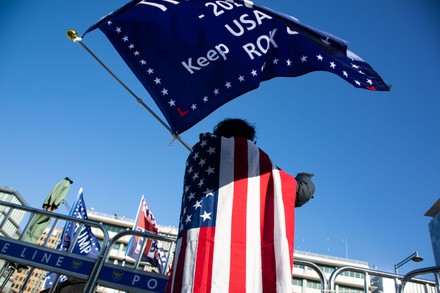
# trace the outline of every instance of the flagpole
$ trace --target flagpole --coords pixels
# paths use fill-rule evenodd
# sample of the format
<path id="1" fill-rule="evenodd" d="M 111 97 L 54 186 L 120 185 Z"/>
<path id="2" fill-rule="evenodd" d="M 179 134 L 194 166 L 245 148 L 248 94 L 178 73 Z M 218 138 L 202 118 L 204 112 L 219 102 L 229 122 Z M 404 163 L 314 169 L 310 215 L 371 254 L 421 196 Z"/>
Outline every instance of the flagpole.
<path id="1" fill-rule="evenodd" d="M 66 32 L 69 39 L 81 45 L 83 49 L 84 49 L 104 68 L 115 80 L 135 98 L 139 104 L 145 108 L 161 125 L 167 129 L 169 133 L 174 137 L 172 138 L 177 140 L 186 148 L 191 152 L 191 147 L 184 141 L 182 139 L 179 135 L 173 133 L 170 127 L 154 112 L 147 106 L 141 98 L 140 98 L 126 85 L 102 62 L 82 41 L 82 40 L 77 34 L 75 30 L 70 29 Z"/>

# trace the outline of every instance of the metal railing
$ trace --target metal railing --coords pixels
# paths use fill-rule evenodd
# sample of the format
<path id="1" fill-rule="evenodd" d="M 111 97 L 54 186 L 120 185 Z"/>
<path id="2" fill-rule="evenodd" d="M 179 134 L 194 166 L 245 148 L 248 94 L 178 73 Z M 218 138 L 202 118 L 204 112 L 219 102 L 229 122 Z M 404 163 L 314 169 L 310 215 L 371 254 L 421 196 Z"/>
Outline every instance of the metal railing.
<path id="1" fill-rule="evenodd" d="M 28 215 L 29 219 L 19 239 L 14 239 L 7 236 L 0 236 L 0 259 L 7 260 L 0 272 L 1 277 L 8 268 L 9 272 L 1 285 L 0 291 L 5 286 L 17 266 L 23 267 L 27 275 L 19 292 L 23 292 L 32 272 L 36 268 L 78 279 L 83 281 L 84 287 L 83 292 L 94 292 L 97 286 L 101 285 L 113 289 L 136 292 L 164 292 L 168 278 L 164 271 L 160 273 L 144 271 L 138 267 L 141 262 L 142 252 L 137 259 L 132 259 L 133 267 L 111 264 L 110 259 L 112 248 L 122 238 L 128 236 L 137 236 L 143 239 L 143 246 L 139 251 L 143 251 L 148 239 L 169 242 L 169 248 L 166 252 L 166 259 L 165 268 L 168 267 L 174 247 L 175 239 L 173 238 L 152 233 L 129 230 L 119 232 L 110 241 L 107 229 L 99 222 L 80 219 L 55 213 L 2 201 L 0 201 L 0 205 L 8 208 L 4 213 L 4 217 L 0 223 L 0 232 L 14 209 L 25 211 Z M 72 240 L 68 251 L 58 250 L 54 247 L 47 247 L 49 237 L 61 221 L 79 223 L 79 232 L 84 225 L 92 227 L 101 231 L 103 239 L 100 252 L 97 259 L 72 253 L 80 233 L 76 233 L 75 239 Z M 45 230 L 46 236 L 44 241 L 37 244 L 21 240 L 37 215 L 47 217 L 48 225 Z M 57 285 L 58 277 L 49 292 L 54 292 Z"/>
<path id="2" fill-rule="evenodd" d="M 92 292 L 99 285 L 120 290 L 134 292 L 164 292 L 168 278 L 166 272 L 174 248 L 175 238 L 151 233 L 132 230 L 118 232 L 109 242 L 105 248 L 103 261 L 98 269 L 97 276 L 90 284 L 84 288 L 84 292 Z M 148 239 L 169 243 L 169 247 L 168 251 L 164 251 L 166 255 L 166 261 L 164 265 L 165 270 L 159 272 L 151 272 L 139 269 L 139 265 L 143 254 L 139 253 L 136 259 L 133 259 L 134 263 L 134 267 L 128 267 L 121 265 L 116 265 L 109 262 L 112 248 L 120 239 L 127 236 L 137 236 L 143 238 L 143 244 L 139 251 L 143 252 Z"/>
<path id="3" fill-rule="evenodd" d="M 168 278 L 165 271 L 156 272 L 146 271 L 144 267 L 140 268 L 142 253 L 139 253 L 137 259 L 131 259 L 118 264 L 111 263 L 112 250 L 117 242 L 121 242 L 121 238 L 135 236 L 143 238 L 141 252 L 149 239 L 170 243 L 166 252 L 166 258 L 165 269 L 169 266 L 175 245 L 175 238 L 160 235 L 146 232 L 127 230 L 120 232 L 110 239 L 106 228 L 101 224 L 95 221 L 85 220 L 7 202 L 0 201 L 0 205 L 8 208 L 2 212 L 4 216 L 0 223 L 0 232 L 15 208 L 24 211 L 29 215 L 29 219 L 23 231 L 22 235 L 28 230 L 33 218 L 37 215 L 43 215 L 49 217 L 52 224 L 47 227 L 45 241 L 39 244 L 26 242 L 22 240 L 4 236 L 0 236 L 0 259 L 7 260 L 0 272 L 0 277 L 13 263 L 31 267 L 21 289 L 23 291 L 33 269 L 37 268 L 63 275 L 80 279 L 84 281 L 84 292 L 94 292 L 100 286 L 124 291 L 137 292 L 164 292 Z M 342 266 L 333 271 L 327 280 L 326 274 L 315 263 L 301 259 L 295 259 L 294 264 L 302 266 L 306 266 L 316 272 L 320 281 L 320 291 L 328 293 L 343 292 L 338 288 L 337 279 L 342 273 L 349 271 L 364 274 L 363 288 L 366 293 L 375 288 L 371 284 L 370 276 L 394 280 L 396 293 L 403 293 L 406 285 L 413 283 L 420 285 L 428 293 L 440 293 L 439 284 L 440 267 L 431 267 L 414 270 L 403 276 L 363 267 L 349 266 Z M 61 221 L 78 223 L 81 227 L 87 225 L 101 230 L 103 239 L 100 252 L 96 259 L 72 253 L 68 251 L 63 251 L 48 247 L 49 237 Z M 420 279 L 415 277 L 426 274 L 434 274 L 435 281 Z M 71 250 L 78 240 L 76 236 L 71 243 Z M 7 280 L 0 286 L 6 285 Z M 8 274 L 9 278 L 14 270 Z M 56 284 L 51 290 L 51 293 L 55 288 Z M 130 262 L 130 266 L 124 265 Z"/>
<path id="4" fill-rule="evenodd" d="M 1 285 L 1 289 L 5 286 L 9 279 L 16 270 L 17 267 L 23 268 L 24 271 L 29 270 L 20 291 L 21 293 L 24 289 L 35 267 L 61 275 L 71 276 L 91 282 L 93 281 L 92 277 L 96 275 L 99 265 L 104 260 L 104 252 L 102 249 L 96 259 L 76 254 L 71 253 L 79 237 L 79 233 L 71 240 L 70 251 L 64 251 L 56 249 L 56 247 L 49 247 L 48 243 L 50 236 L 60 223 L 60 221 L 78 223 L 79 232 L 85 226 L 89 226 L 101 230 L 103 237 L 103 243 L 108 243 L 109 239 L 108 233 L 104 226 L 97 222 L 68 216 L 56 213 L 21 205 L 14 204 L 9 202 L 0 201 L 0 205 L 9 208 L 0 224 L 0 232 L 14 209 L 24 211 L 30 216 L 23 232 L 17 240 L 7 236 L 0 236 L 0 258 L 6 260 L 0 272 L 1 277 L 7 269 L 9 272 Z M 46 234 L 45 240 L 40 244 L 21 240 L 30 227 L 33 220 L 36 216 L 44 216 L 47 223 L 47 227 L 42 234 Z M 82 270 L 75 270 L 75 265 L 84 267 Z M 38 234 L 37 239 L 42 236 Z"/>
<path id="5" fill-rule="evenodd" d="M 315 271 L 317 273 L 320 280 L 321 286 L 321 291 L 324 293 L 327 287 L 327 280 L 325 275 L 321 269 L 317 265 L 312 262 L 304 260 L 298 259 L 294 259 L 294 264 L 299 265 L 307 266 L 308 267 Z"/>
<path id="6" fill-rule="evenodd" d="M 410 282 L 418 281 L 418 279 L 414 279 L 415 276 L 429 274 L 433 274 L 435 279 L 435 282 L 431 282 L 435 284 L 435 289 L 437 293 L 440 293 L 439 280 L 440 266 L 435 266 L 433 267 L 428 267 L 411 271 L 404 276 L 397 286 L 397 293 L 403 293 L 404 291 L 405 285 Z M 427 284 L 427 282 L 423 282 L 422 284 Z"/>
<path id="7" fill-rule="evenodd" d="M 440 267 L 432 267 L 418 270 L 411 272 L 404 276 L 392 273 L 389 273 L 372 269 L 350 266 L 345 266 L 337 268 L 330 276 L 328 283 L 328 290 L 325 292 L 341 292 L 336 289 L 336 278 L 342 273 L 347 271 L 354 272 L 363 273 L 365 277 L 364 278 L 364 293 L 370 292 L 371 287 L 370 280 L 370 276 L 385 278 L 394 280 L 395 288 L 395 292 L 400 293 L 404 293 L 403 289 L 405 285 L 409 282 L 421 285 L 427 293 L 436 290 L 437 293 L 440 293 L 439 288 L 439 280 L 434 281 L 422 279 L 417 279 L 413 277 L 423 274 L 432 273 L 436 273 L 440 271 Z M 428 290 L 428 288 L 432 288 L 434 290 Z"/>

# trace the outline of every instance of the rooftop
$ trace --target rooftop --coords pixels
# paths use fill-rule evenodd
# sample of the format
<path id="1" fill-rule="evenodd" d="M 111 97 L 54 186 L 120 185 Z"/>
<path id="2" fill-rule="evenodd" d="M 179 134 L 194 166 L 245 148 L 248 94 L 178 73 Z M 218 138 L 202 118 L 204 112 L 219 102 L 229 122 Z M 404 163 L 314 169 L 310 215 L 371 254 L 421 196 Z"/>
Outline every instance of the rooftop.
<path id="1" fill-rule="evenodd" d="M 425 214 L 425 216 L 433 217 L 437 215 L 440 211 L 440 199 L 438 199 L 434 204 Z"/>

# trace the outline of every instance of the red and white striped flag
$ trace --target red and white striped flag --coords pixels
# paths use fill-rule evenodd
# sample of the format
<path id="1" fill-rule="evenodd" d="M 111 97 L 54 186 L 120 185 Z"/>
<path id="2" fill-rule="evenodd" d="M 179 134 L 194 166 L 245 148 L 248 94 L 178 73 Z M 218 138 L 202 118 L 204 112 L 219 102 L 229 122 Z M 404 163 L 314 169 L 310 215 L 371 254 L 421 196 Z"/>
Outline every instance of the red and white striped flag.
<path id="1" fill-rule="evenodd" d="M 172 274 L 167 288 L 169 292 L 292 292 L 291 280 L 292 276 L 294 232 L 294 213 L 296 189 L 296 181 L 293 177 L 276 167 L 267 155 L 252 142 L 242 138 L 227 138 L 206 134 L 201 136 L 200 142 L 195 145 L 187 161 L 178 239 Z"/>
<path id="2" fill-rule="evenodd" d="M 148 262 L 159 269 L 163 273 L 165 269 L 166 257 L 165 252 L 160 241 L 146 238 L 147 241 L 144 247 L 145 238 L 133 235 L 130 240 L 126 251 L 126 255 L 134 259 L 137 259 L 141 253 L 140 260 L 143 261 Z M 151 232 L 159 235 L 159 229 L 157 226 L 154 216 L 148 207 L 147 203 L 143 195 L 142 195 L 133 230 L 144 232 Z M 143 251 L 141 251 L 143 246 Z"/>

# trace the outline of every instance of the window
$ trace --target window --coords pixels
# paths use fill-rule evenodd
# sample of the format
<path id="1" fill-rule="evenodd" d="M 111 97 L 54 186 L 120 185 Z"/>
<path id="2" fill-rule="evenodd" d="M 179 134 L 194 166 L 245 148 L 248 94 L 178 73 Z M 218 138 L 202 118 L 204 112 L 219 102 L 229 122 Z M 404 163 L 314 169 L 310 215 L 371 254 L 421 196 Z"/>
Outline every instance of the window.
<path id="1" fill-rule="evenodd" d="M 298 286 L 302 287 L 303 285 L 303 280 L 301 279 L 293 278 L 292 281 L 292 285 L 297 286 Z"/>
<path id="2" fill-rule="evenodd" d="M 320 282 L 309 280 L 307 280 L 307 286 L 308 288 L 317 289 L 321 289 L 322 286 Z"/>
<path id="3" fill-rule="evenodd" d="M 366 278 L 365 277 L 364 273 L 355 272 L 349 271 L 344 271 L 346 272 L 342 272 L 341 275 L 354 278 L 362 279 Z"/>
<path id="4" fill-rule="evenodd" d="M 343 286 L 338 286 L 338 290 L 337 288 L 336 292 L 341 293 L 362 293 L 365 292 L 361 289 L 351 287 Z"/>
<path id="5" fill-rule="evenodd" d="M 325 266 L 323 265 L 318 265 L 319 267 L 322 271 L 322 272 L 331 274 L 336 268 L 336 267 Z"/>

